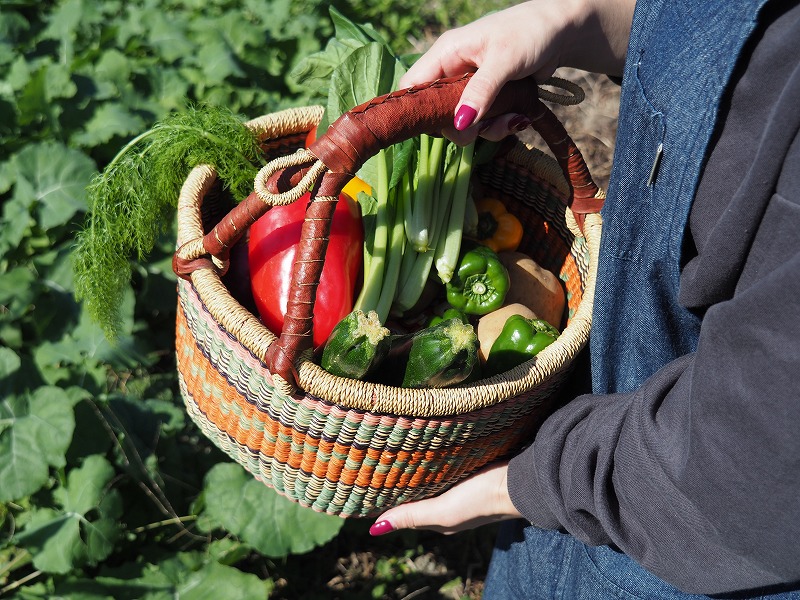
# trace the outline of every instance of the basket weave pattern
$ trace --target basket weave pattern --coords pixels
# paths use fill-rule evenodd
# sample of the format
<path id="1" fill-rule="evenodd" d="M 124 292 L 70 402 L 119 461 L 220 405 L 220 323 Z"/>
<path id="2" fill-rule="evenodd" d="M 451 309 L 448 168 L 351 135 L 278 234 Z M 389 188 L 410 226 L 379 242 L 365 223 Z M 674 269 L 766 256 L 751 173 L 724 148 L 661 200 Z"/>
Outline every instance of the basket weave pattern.
<path id="1" fill-rule="evenodd" d="M 482 466 L 528 444 L 538 424 L 549 413 L 556 392 L 588 338 L 600 226 L 599 215 L 588 215 L 581 233 L 566 206 L 570 190 L 556 161 L 538 150 L 519 144 L 514 150 L 477 171 L 483 192 L 503 198 L 524 224 L 526 232 L 520 249 L 560 277 L 567 291 L 568 313 L 566 326 L 560 338 L 533 360 L 507 373 L 460 388 L 410 390 L 333 377 L 305 357 L 297 364 L 299 390 L 292 394 L 274 380 L 264 361 L 265 350 L 277 338 L 232 296 L 213 269 L 199 269 L 178 284 L 177 355 L 180 386 L 188 413 L 208 438 L 255 477 L 301 505 L 340 516 L 371 516 L 399 503 L 435 495 Z M 210 205 L 221 197 L 211 192 L 217 180 L 213 169 L 198 166 L 188 177 L 179 200 L 178 247 L 205 234 L 215 225 L 213 216 L 225 213 Z M 301 145 L 305 133 L 320 119 L 322 109 L 311 107 L 272 114 L 247 123 L 261 138 L 268 158 L 284 155 Z"/>

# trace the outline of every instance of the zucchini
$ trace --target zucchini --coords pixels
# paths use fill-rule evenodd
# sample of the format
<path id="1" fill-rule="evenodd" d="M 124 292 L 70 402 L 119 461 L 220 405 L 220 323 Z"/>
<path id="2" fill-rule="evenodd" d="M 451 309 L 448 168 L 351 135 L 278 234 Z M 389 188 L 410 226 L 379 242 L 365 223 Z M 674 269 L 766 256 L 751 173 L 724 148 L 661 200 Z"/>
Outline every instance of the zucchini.
<path id="1" fill-rule="evenodd" d="M 409 388 L 436 388 L 454 385 L 463 381 L 469 377 L 477 363 L 478 349 L 478 340 L 474 329 L 471 325 L 464 323 L 458 318 L 452 318 L 411 334 L 410 343 L 401 386 Z"/>
<path id="2" fill-rule="evenodd" d="M 354 379 L 363 379 L 377 368 L 386 356 L 391 346 L 391 338 L 389 329 L 383 326 L 376 312 L 372 310 L 365 314 L 362 310 L 356 309 L 343 318 L 333 329 L 324 347 L 320 363 L 323 369 L 334 375 Z"/>

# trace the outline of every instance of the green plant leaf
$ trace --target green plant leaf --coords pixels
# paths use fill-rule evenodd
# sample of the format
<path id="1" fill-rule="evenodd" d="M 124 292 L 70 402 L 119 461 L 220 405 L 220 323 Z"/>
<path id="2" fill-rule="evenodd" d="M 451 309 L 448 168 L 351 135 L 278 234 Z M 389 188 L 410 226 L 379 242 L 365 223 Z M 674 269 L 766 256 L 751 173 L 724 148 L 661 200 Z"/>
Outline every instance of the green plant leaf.
<path id="1" fill-rule="evenodd" d="M 97 386 L 104 383 L 108 366 L 122 371 L 133 369 L 138 365 L 146 363 L 146 358 L 139 346 L 136 337 L 132 335 L 134 320 L 134 293 L 129 287 L 124 293 L 120 307 L 119 335 L 113 344 L 107 339 L 99 325 L 93 321 L 85 306 L 80 306 L 77 323 L 66 331 L 60 339 L 54 342 L 44 341 L 34 349 L 33 354 L 35 362 L 45 380 L 52 385 L 61 385 L 65 382 L 79 384 L 81 380 L 73 380 L 76 374 L 94 374 Z"/>
<path id="2" fill-rule="evenodd" d="M 62 106 L 55 100 L 63 98 L 71 98 L 77 93 L 77 88 L 72 79 L 69 67 L 65 64 L 53 62 L 49 57 L 41 61 L 31 70 L 23 88 L 21 89 L 17 103 L 20 125 L 28 125 L 43 124 L 48 126 L 52 129 L 58 129 L 58 118 L 62 111 Z"/>
<path id="3" fill-rule="evenodd" d="M 109 102 L 101 105 L 85 125 L 85 131 L 78 133 L 72 137 L 72 143 L 80 146 L 89 147 L 100 145 L 111 140 L 116 136 L 125 137 L 135 134 L 145 129 L 146 123 L 139 115 L 132 113 L 125 105 L 114 102 Z"/>
<path id="4" fill-rule="evenodd" d="M 17 392 L 18 382 L 21 363 L 20 358 L 12 349 L 0 346 L 0 398 L 8 398 Z M 2 437 L 2 432 L 7 426 L 0 423 L 0 437 Z"/>
<path id="5" fill-rule="evenodd" d="M 19 396 L 9 396 L 0 400 L 0 501 L 15 500 L 34 493 L 48 481 L 50 466 L 61 467 L 65 464 L 65 453 L 71 441 L 74 428 L 74 400 L 64 390 L 54 387 L 39 387 L 27 398 Z M 9 355 L 4 353 L 7 360 Z"/>
<path id="6" fill-rule="evenodd" d="M 12 158 L 12 164 L 15 171 L 15 182 L 12 199 L 32 207 L 35 203 L 38 208 L 40 225 L 46 229 L 65 224 L 78 212 L 86 210 L 86 187 L 96 171 L 94 163 L 84 154 L 54 141 L 28 145 Z"/>
<path id="7" fill-rule="evenodd" d="M 60 60 L 67 65 L 72 61 L 74 53 L 74 41 L 78 30 L 83 18 L 83 0 L 65 0 L 58 5 L 48 17 L 48 25 L 41 34 L 41 39 L 52 39 L 59 43 Z"/>
<path id="8" fill-rule="evenodd" d="M 111 569 L 90 579 L 85 577 L 71 577 L 61 580 L 56 586 L 54 591 L 60 597 L 77 600 L 233 600 L 269 598 L 274 586 L 272 579 L 261 580 L 257 576 L 217 562 L 198 552 L 184 552 L 157 563 L 128 564 L 116 569 Z"/>
<path id="9" fill-rule="evenodd" d="M 0 304 L 3 308 L 0 314 L 0 321 L 7 319 L 17 319 L 21 317 L 28 311 L 35 298 L 35 287 L 36 275 L 31 269 L 24 267 L 18 267 L 5 273 L 0 273 Z"/>
<path id="10" fill-rule="evenodd" d="M 228 77 L 240 77 L 245 74 L 239 66 L 235 55 L 227 43 L 220 39 L 218 39 L 202 45 L 196 55 L 198 63 L 204 75 L 208 85 L 222 84 Z"/>
<path id="11" fill-rule="evenodd" d="M 110 554 L 120 533 L 120 524 L 117 520 L 122 512 L 121 498 L 118 491 L 108 487 L 114 475 L 114 469 L 106 459 L 98 455 L 88 456 L 82 466 L 70 471 L 65 486 L 57 488 L 53 493 L 57 508 L 45 508 L 34 510 L 29 522 L 14 540 L 28 549 L 33 556 L 33 563 L 36 568 L 49 573 L 66 573 L 76 567 L 96 564 Z"/>
<path id="12" fill-rule="evenodd" d="M 335 29 L 335 36 L 340 39 L 355 39 L 365 43 L 376 42 L 383 46 L 388 47 L 386 39 L 376 30 L 371 26 L 367 24 L 357 24 L 346 17 L 339 11 L 335 7 L 330 7 L 330 13 Z"/>
<path id="13" fill-rule="evenodd" d="M 204 492 L 204 516 L 211 525 L 225 529 L 266 556 L 276 557 L 307 552 L 333 538 L 345 523 L 341 518 L 315 512 L 281 496 L 276 492 L 246 473 L 239 465 L 231 463 L 221 463 L 212 468 L 206 476 Z"/>
<path id="14" fill-rule="evenodd" d="M 303 87 L 312 102 L 327 102 L 330 78 L 335 69 L 356 49 L 361 47 L 365 44 L 359 40 L 331 38 L 323 51 L 315 53 L 300 61 L 289 73 L 289 77 L 295 84 Z"/>

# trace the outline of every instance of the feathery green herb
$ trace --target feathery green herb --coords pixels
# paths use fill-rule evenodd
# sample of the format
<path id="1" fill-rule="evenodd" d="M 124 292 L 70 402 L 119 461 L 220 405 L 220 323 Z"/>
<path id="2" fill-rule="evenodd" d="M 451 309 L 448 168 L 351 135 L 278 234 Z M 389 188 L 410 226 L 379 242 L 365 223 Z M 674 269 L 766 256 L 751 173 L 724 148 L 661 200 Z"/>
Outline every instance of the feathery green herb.
<path id="1" fill-rule="evenodd" d="M 88 188 L 89 211 L 84 229 L 78 234 L 74 258 L 76 296 L 85 301 L 89 312 L 111 340 L 116 338 L 119 320 L 118 310 L 125 290 L 131 279 L 130 258 L 143 259 L 151 251 L 159 235 L 165 231 L 171 221 L 182 184 L 191 168 L 201 164 L 213 166 L 236 200 L 240 201 L 250 193 L 260 160 L 258 140 L 238 116 L 225 108 L 207 106 L 173 114 L 162 120 L 127 144 L 100 174 L 93 179 Z"/>

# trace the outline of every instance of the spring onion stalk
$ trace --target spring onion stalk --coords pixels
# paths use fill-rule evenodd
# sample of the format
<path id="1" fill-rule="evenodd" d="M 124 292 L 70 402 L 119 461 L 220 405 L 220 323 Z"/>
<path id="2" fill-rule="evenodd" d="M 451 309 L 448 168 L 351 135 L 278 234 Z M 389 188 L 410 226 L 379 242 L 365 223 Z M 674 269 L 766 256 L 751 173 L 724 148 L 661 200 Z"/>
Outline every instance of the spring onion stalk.
<path id="1" fill-rule="evenodd" d="M 413 200 L 413 189 L 411 180 L 411 176 L 407 170 L 403 177 L 401 183 L 402 205 L 405 225 L 410 222 L 409 217 Z M 404 285 L 407 280 L 413 266 L 417 252 L 409 243 L 406 243 L 402 259 L 399 280 L 400 284 Z"/>
<path id="2" fill-rule="evenodd" d="M 434 138 L 423 133 L 420 137 L 420 153 L 418 165 L 418 182 L 414 197 L 414 204 L 412 208 L 410 220 L 406 224 L 406 234 L 412 246 L 420 253 L 434 247 L 432 241 L 433 234 L 431 230 L 433 210 L 437 203 L 435 193 L 436 184 L 439 174 L 445 142 L 444 138 L 438 137 Z"/>
<path id="3" fill-rule="evenodd" d="M 457 171 L 446 231 L 436 248 L 435 265 L 439 277 L 443 284 L 450 281 L 458 263 L 463 232 L 465 213 L 469 200 L 469 187 L 474 149 L 474 143 L 461 148 Z"/>
<path id="4" fill-rule="evenodd" d="M 435 206 L 432 210 L 430 230 L 434 233 L 429 249 L 423 252 L 415 251 L 411 248 L 407 248 L 403 266 L 401 268 L 405 276 L 397 290 L 397 294 L 392 309 L 392 313 L 401 314 L 410 309 L 417 303 L 427 283 L 435 260 L 436 250 L 445 229 L 449 222 L 449 215 L 452 196 L 455 186 L 458 169 L 458 161 L 452 160 L 443 174 L 436 177 L 441 181 L 437 186 L 439 192 L 435 198 Z M 441 164 L 436 170 L 441 174 Z M 437 160 L 441 162 L 441 153 Z"/>
<path id="5" fill-rule="evenodd" d="M 402 214 L 404 199 L 403 192 L 396 187 L 389 191 L 390 197 L 389 207 L 390 213 L 390 219 L 392 223 L 390 230 L 388 258 L 386 262 L 385 273 L 380 296 L 375 310 L 381 323 L 385 322 L 389 315 L 396 293 L 403 257 L 403 253 L 406 237 Z"/>
<path id="6" fill-rule="evenodd" d="M 364 282 L 360 293 L 354 305 L 354 309 L 359 309 L 366 313 L 375 309 L 379 301 L 382 289 L 387 257 L 389 240 L 389 230 L 392 225 L 389 219 L 392 209 L 389 204 L 389 174 L 388 155 L 385 150 L 380 150 L 377 164 L 378 172 L 377 188 L 374 190 L 377 198 L 377 212 L 375 222 L 374 240 L 371 255 L 368 260 L 369 270 L 365 272 Z"/>

